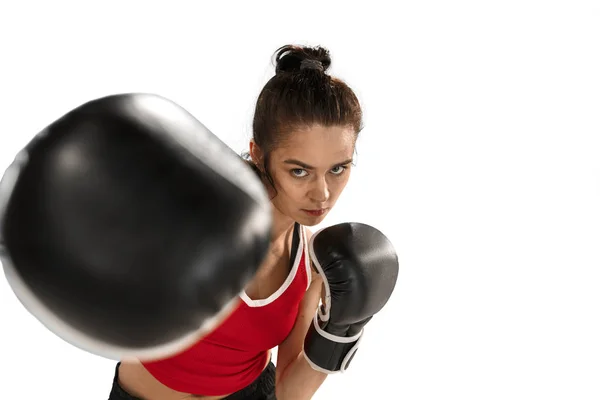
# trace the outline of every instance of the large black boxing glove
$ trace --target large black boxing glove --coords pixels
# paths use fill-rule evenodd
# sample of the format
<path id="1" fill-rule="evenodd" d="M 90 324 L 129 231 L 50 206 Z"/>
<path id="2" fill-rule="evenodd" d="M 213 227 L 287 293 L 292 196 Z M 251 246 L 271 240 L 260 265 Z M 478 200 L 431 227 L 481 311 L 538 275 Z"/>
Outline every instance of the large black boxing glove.
<path id="1" fill-rule="evenodd" d="M 322 229 L 313 235 L 309 244 L 309 250 L 313 264 L 322 277 L 325 291 L 325 298 L 313 320 L 304 341 L 304 356 L 313 369 L 330 374 L 346 370 L 357 350 L 365 326 L 377 312 L 381 310 L 390 298 L 396 283 L 399 269 L 398 258 L 393 245 L 380 231 L 368 225 L 357 223 L 343 223 Z"/>
<path id="2" fill-rule="evenodd" d="M 22 304 L 51 331 L 73 345 L 106 358 L 119 359 L 130 357 L 156 359 L 180 350 L 210 331 L 235 306 L 237 296 L 254 275 L 268 249 L 271 226 L 270 202 L 261 183 L 241 159 L 188 112 L 165 98 L 148 94 L 120 94 L 93 100 L 71 111 L 44 129 L 17 156 L 0 183 L 0 255 L 7 280 Z"/>

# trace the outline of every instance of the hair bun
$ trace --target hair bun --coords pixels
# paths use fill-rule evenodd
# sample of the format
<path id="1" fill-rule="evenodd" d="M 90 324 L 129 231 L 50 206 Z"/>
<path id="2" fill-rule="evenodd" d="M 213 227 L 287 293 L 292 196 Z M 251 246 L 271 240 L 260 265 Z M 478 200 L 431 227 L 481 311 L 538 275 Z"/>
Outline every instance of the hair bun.
<path id="1" fill-rule="evenodd" d="M 285 72 L 296 72 L 307 69 L 327 71 L 331 64 L 331 58 L 328 50 L 319 46 L 313 47 L 290 45 L 286 45 L 278 49 L 275 54 L 275 61 L 276 73 Z"/>

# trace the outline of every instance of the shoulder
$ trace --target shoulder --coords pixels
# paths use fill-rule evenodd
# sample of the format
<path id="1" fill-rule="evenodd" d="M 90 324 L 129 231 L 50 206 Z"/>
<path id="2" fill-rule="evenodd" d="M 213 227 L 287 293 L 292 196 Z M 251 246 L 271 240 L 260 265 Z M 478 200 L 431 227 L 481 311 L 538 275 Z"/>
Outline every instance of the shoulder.
<path id="1" fill-rule="evenodd" d="M 308 243 L 313 235 L 313 234 L 312 230 L 307 227 L 304 226 L 305 235 L 306 237 L 307 243 L 308 245 Z"/>
<path id="2" fill-rule="evenodd" d="M 316 281 L 321 281 L 322 279 L 318 272 L 315 268 L 310 258 L 310 252 L 306 252 L 306 261 L 310 266 L 311 274 L 311 284 L 315 282 Z M 313 236 L 313 232 L 307 227 L 303 226 L 303 227 L 305 234 L 306 246 L 308 247 L 310 243 L 311 237 Z"/>

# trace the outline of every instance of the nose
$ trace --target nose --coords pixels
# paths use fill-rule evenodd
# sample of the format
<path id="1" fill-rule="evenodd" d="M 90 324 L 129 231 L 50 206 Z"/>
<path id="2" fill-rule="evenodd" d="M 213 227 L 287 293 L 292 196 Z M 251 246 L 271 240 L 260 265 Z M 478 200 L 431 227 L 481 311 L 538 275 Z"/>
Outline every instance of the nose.
<path id="1" fill-rule="evenodd" d="M 330 197 L 330 193 L 328 185 L 326 180 L 323 176 L 323 178 L 317 178 L 311 187 L 309 194 L 309 198 L 316 203 L 320 203 L 322 204 L 326 202 Z"/>

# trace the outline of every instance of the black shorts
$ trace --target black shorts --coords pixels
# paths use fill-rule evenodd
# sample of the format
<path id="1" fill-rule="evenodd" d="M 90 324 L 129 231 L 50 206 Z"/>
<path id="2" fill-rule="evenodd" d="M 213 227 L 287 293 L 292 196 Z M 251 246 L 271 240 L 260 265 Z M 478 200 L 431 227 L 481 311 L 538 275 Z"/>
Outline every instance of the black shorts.
<path id="1" fill-rule="evenodd" d="M 256 380 L 246 387 L 237 392 L 228 396 L 223 400 L 276 400 L 275 393 L 275 366 L 271 361 Z M 120 361 L 115 368 L 115 375 L 113 381 L 113 385 L 108 400 L 145 400 L 133 396 L 128 393 L 119 385 L 118 376 Z"/>

